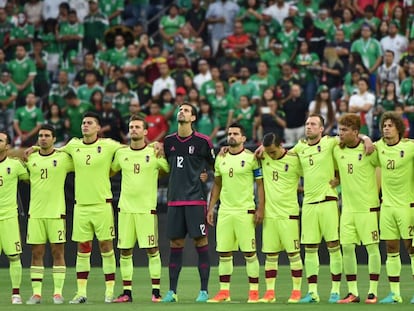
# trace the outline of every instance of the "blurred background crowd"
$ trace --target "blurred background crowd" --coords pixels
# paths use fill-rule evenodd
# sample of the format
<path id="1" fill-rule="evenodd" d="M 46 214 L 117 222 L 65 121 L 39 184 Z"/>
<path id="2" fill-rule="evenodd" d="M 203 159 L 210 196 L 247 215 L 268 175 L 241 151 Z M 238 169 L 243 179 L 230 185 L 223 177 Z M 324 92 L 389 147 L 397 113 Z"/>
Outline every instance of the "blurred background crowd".
<path id="1" fill-rule="evenodd" d="M 313 112 L 322 114 L 325 119 L 325 134 L 336 135 L 336 119 L 345 112 L 359 113 L 363 125 L 362 132 L 376 139 L 380 136 L 378 121 L 383 111 L 398 110 L 406 122 L 406 137 L 414 138 L 414 4 L 412 0 L 297 0 L 219 0 L 215 1 L 187 0 L 169 1 L 129 0 L 27 0 L 0 0 L 0 130 L 7 130 L 14 139 L 14 146 L 28 147 L 35 143 L 40 123 L 54 124 L 58 134 L 58 145 L 73 137 L 81 137 L 81 115 L 90 110 L 98 112 L 102 119 L 101 136 L 127 143 L 128 121 L 131 114 L 143 114 L 149 125 L 148 142 L 162 141 L 165 136 L 177 130 L 176 113 L 180 104 L 186 101 L 196 106 L 199 114 L 195 129 L 209 136 L 217 146 L 222 144 L 228 124 L 238 120 L 247 130 L 248 145 L 254 146 L 266 132 L 276 132 L 283 138 L 288 148 L 303 136 L 306 116 Z"/>

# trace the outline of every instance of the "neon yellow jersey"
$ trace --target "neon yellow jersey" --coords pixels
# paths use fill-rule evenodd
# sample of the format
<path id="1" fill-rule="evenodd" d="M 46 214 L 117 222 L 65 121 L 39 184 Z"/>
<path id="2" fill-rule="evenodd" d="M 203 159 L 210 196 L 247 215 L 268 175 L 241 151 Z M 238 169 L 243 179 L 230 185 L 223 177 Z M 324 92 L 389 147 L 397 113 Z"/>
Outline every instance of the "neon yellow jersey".
<path id="1" fill-rule="evenodd" d="M 297 193 L 299 179 L 302 173 L 299 158 L 295 153 L 290 152 L 286 152 L 282 158 L 274 160 L 265 152 L 264 155 L 264 160 L 262 160 L 262 166 L 265 194 L 265 217 L 276 218 L 289 218 L 289 216 L 299 216 L 299 207 Z"/>
<path id="2" fill-rule="evenodd" d="M 342 192 L 342 209 L 343 213 L 348 212 L 369 212 L 371 208 L 375 208 L 379 207 L 379 197 L 377 189 L 378 189 L 376 179 L 376 169 L 379 165 L 379 163 L 376 150 L 370 155 L 366 155 L 364 152 L 364 144 L 361 142 L 358 146 L 352 148 L 336 146 L 334 149 L 334 157 L 339 173 Z"/>
<path id="3" fill-rule="evenodd" d="M 215 176 L 221 176 L 222 180 L 222 187 L 220 195 L 220 206 L 219 213 L 237 213 L 255 209 L 254 192 L 254 180 L 263 178 L 260 166 L 255 158 L 253 153 L 245 149 L 237 154 L 231 154 L 229 153 L 224 156 L 217 157 L 215 163 Z"/>
<path id="4" fill-rule="evenodd" d="M 52 154 L 44 156 L 37 152 L 30 155 L 28 159 L 27 165 L 30 175 L 31 192 L 29 214 L 31 218 L 59 218 L 63 215 L 65 215 L 65 191 L 64 186 L 67 173 L 73 171 L 73 163 L 71 157 L 65 152 L 55 150 Z"/>
<path id="5" fill-rule="evenodd" d="M 313 145 L 309 145 L 305 140 L 300 140 L 293 150 L 298 154 L 303 171 L 304 181 L 304 203 L 310 203 L 322 201 L 328 196 L 333 197 L 337 197 L 337 193 L 336 189 L 331 187 L 329 183 L 335 176 L 334 162 L 333 157 L 333 149 L 338 143 L 338 141 L 335 137 L 323 136 L 319 142 Z"/>
<path id="6" fill-rule="evenodd" d="M 75 197 L 76 203 L 85 205 L 90 204 L 99 204 L 107 202 L 111 200 L 112 196 L 110 178 L 110 171 L 112 160 L 116 151 L 123 147 L 120 143 L 111 139 L 101 138 L 90 144 L 85 144 L 80 138 L 73 138 L 61 150 L 68 153 L 72 158 L 75 171 Z"/>
<path id="7" fill-rule="evenodd" d="M 410 207 L 410 204 L 414 203 L 414 149 L 414 145 L 413 141 L 406 139 L 402 139 L 395 145 L 389 146 L 381 139 L 375 143 L 378 153 L 381 170 L 382 205 L 381 206 L 385 208 L 390 207 L 394 207 L 403 208 Z"/>
<path id="8" fill-rule="evenodd" d="M 120 212 L 131 213 L 148 213 L 156 209 L 157 201 L 158 177 L 160 169 L 169 173 L 169 167 L 165 158 L 158 158 L 155 154 L 154 146 L 148 145 L 141 149 L 124 148 L 120 149 L 116 152 L 114 160 L 112 164 L 112 170 L 117 171 L 121 170 L 122 176 L 121 190 L 119 204 Z"/>
<path id="9" fill-rule="evenodd" d="M 0 163 L 0 220 L 2 220 L 14 217 L 17 215 L 17 188 L 19 180 L 29 180 L 29 175 L 25 166 L 20 160 L 7 157 L 2 161 Z"/>

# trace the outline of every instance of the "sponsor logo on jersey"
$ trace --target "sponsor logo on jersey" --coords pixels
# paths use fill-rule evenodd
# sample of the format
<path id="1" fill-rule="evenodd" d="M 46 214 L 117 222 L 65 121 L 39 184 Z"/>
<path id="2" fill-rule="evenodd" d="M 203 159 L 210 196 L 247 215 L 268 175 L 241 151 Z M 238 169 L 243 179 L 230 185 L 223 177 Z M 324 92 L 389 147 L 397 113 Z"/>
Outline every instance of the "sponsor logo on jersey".
<path id="1" fill-rule="evenodd" d="M 175 151 L 175 147 L 173 145 L 170 149 L 170 151 Z"/>

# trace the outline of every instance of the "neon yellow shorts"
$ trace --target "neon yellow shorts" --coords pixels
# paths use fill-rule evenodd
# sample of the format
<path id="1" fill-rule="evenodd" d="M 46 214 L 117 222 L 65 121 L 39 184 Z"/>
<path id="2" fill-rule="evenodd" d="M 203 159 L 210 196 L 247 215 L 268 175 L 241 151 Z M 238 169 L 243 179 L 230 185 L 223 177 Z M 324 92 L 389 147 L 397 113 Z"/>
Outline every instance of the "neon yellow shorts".
<path id="1" fill-rule="evenodd" d="M 49 241 L 51 243 L 66 243 L 66 228 L 65 219 L 47 218 L 29 218 L 28 223 L 27 240 L 27 244 L 45 244 Z"/>
<path id="2" fill-rule="evenodd" d="M 265 217 L 263 222 L 262 241 L 262 253 L 273 253 L 280 252 L 284 250 L 288 253 L 294 253 L 300 251 L 299 228 L 299 219 L 291 219 L 269 218 Z"/>
<path id="3" fill-rule="evenodd" d="M 118 249 L 132 249 L 135 245 L 137 241 L 140 248 L 152 248 L 158 246 L 158 220 L 157 215 L 153 214 L 135 213 L 118 213 Z"/>

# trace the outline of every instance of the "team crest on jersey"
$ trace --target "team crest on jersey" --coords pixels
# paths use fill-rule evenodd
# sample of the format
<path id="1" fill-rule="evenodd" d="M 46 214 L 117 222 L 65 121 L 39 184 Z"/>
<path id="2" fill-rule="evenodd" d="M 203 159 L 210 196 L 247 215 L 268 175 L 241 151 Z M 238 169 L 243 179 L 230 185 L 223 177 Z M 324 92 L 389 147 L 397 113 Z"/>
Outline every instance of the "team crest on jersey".
<path id="1" fill-rule="evenodd" d="M 285 172 L 287 172 L 289 168 L 289 165 L 287 164 L 285 164 Z"/>
<path id="2" fill-rule="evenodd" d="M 150 161 L 150 156 L 148 155 L 146 155 L 145 160 L 147 163 Z"/>
<path id="3" fill-rule="evenodd" d="M 317 147 L 318 152 L 321 152 L 321 146 L 319 144 Z"/>
<path id="4" fill-rule="evenodd" d="M 403 158 L 404 156 L 404 152 L 402 149 L 400 152 L 400 157 Z"/>
<path id="5" fill-rule="evenodd" d="M 244 167 L 245 165 L 245 161 L 243 159 L 241 162 L 241 167 Z"/>
<path id="6" fill-rule="evenodd" d="M 189 147 L 189 154 L 194 154 L 195 147 L 192 145 L 190 146 Z"/>
<path id="7" fill-rule="evenodd" d="M 7 169 L 7 174 L 11 175 L 9 174 L 11 174 L 11 169 L 9 166 Z"/>
<path id="8" fill-rule="evenodd" d="M 97 148 L 97 152 L 100 153 L 101 153 L 102 149 L 101 146 L 98 146 Z"/>
<path id="9" fill-rule="evenodd" d="M 359 154 L 358 156 L 358 160 L 361 161 L 362 159 L 362 154 Z"/>
<path id="10" fill-rule="evenodd" d="M 53 160 L 53 166 L 56 167 L 57 165 L 57 160 Z"/>

